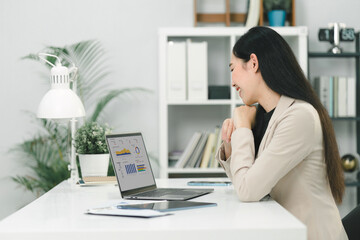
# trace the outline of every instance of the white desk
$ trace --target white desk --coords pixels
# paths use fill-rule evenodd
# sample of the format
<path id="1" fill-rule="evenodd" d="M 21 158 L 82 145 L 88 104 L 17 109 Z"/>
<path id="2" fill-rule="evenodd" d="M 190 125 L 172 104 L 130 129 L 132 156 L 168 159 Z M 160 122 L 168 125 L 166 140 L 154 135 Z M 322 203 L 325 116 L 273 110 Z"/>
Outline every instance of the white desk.
<path id="1" fill-rule="evenodd" d="M 302 240 L 306 239 L 306 227 L 277 203 L 273 200 L 253 203 L 243 203 L 238 200 L 232 186 L 224 187 L 214 187 L 215 192 L 191 200 L 198 201 L 216 202 L 219 206 L 179 211 L 175 211 L 173 215 L 147 219 L 127 217 L 100 216 L 83 214 L 87 209 L 106 202 L 121 202 L 120 194 L 117 186 L 110 185 L 106 186 L 84 187 L 76 186 L 72 187 L 65 181 L 27 206 L 14 213 L 0 222 L 0 240 L 11 239 L 61 240 L 74 239 L 98 240 L 127 239 L 146 239 L 151 240 L 188 239 L 247 239 Z M 188 179 L 162 179 L 157 181 L 159 187 L 185 187 Z"/>

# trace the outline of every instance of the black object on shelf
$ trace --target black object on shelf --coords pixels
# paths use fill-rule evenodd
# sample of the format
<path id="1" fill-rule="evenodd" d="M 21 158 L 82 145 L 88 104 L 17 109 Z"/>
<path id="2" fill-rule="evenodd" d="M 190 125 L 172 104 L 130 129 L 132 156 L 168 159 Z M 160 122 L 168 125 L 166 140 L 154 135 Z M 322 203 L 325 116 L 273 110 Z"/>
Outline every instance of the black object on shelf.
<path id="1" fill-rule="evenodd" d="M 353 181 L 351 182 L 345 182 L 345 186 L 350 187 L 355 187 L 360 188 L 360 181 Z M 358 193 L 358 200 L 359 198 L 359 191 Z"/>
<path id="2" fill-rule="evenodd" d="M 230 99 L 230 86 L 217 86 L 213 85 L 215 86 L 209 86 L 208 89 L 208 99 Z"/>
<path id="3" fill-rule="evenodd" d="M 357 205 L 359 205 L 360 203 L 360 184 L 358 185 L 357 186 Z M 360 183 L 360 170 L 357 174 L 357 182 Z"/>
<path id="4" fill-rule="evenodd" d="M 360 121 L 360 117 L 331 117 L 331 120 L 338 121 Z"/>
<path id="5" fill-rule="evenodd" d="M 317 58 L 343 58 L 356 57 L 360 57 L 360 53 L 358 52 L 345 52 L 337 54 L 332 53 L 318 52 L 309 52 L 308 55 L 308 57 Z"/>

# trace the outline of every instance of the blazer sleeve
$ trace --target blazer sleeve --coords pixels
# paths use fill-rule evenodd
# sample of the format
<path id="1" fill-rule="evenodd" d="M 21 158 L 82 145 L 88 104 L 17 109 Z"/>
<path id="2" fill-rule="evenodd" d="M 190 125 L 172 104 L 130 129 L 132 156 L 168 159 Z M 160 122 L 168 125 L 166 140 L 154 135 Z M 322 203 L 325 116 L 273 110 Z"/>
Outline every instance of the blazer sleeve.
<path id="1" fill-rule="evenodd" d="M 271 141 L 259 157 L 254 161 L 255 157 L 254 152 L 254 142 L 251 129 L 241 128 L 235 130 L 232 135 L 232 151 L 231 158 L 226 163 L 235 189 L 241 201 L 258 201 L 269 193 L 276 183 L 305 158 L 311 151 L 314 142 L 315 122 L 320 120 L 315 116 L 314 112 L 309 109 L 295 109 L 285 114 L 273 127 L 275 127 Z"/>
<path id="2" fill-rule="evenodd" d="M 246 128 L 242 128 L 237 130 L 238 131 L 243 131 L 241 140 L 245 141 L 244 142 L 243 144 L 246 149 L 250 149 L 251 150 L 245 153 L 249 154 L 246 159 L 252 159 L 254 158 L 255 152 L 254 138 L 251 130 L 250 130 Z M 233 181 L 233 178 L 230 167 L 231 159 L 231 155 L 228 159 L 224 159 L 226 158 L 225 156 L 224 143 L 222 143 L 216 155 L 216 158 L 219 163 L 223 168 L 225 171 L 227 176 Z M 250 167 L 253 163 L 253 159 L 249 164 Z M 241 144 L 241 142 L 238 143 Z"/>
<path id="3" fill-rule="evenodd" d="M 233 180 L 232 177 L 230 169 L 230 164 L 231 155 L 228 159 L 224 159 L 226 158 L 225 153 L 224 147 L 224 143 L 223 142 L 217 151 L 216 156 L 215 154 L 215 159 L 219 162 L 220 166 L 222 166 L 225 171 L 226 175 L 230 178 L 231 182 Z"/>

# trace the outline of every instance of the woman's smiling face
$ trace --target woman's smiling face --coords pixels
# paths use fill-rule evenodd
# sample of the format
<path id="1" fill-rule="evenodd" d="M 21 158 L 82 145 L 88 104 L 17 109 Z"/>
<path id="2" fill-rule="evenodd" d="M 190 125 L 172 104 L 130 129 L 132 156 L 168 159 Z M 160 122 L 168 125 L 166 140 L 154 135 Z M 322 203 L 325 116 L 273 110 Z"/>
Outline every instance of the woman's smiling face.
<path id="1" fill-rule="evenodd" d="M 229 65 L 232 77 L 232 85 L 236 90 L 243 101 L 247 105 L 251 105 L 257 102 L 257 89 L 258 83 L 256 80 L 255 75 L 257 68 L 254 71 L 254 62 L 252 58 L 247 62 L 243 60 L 232 55 L 231 60 Z"/>

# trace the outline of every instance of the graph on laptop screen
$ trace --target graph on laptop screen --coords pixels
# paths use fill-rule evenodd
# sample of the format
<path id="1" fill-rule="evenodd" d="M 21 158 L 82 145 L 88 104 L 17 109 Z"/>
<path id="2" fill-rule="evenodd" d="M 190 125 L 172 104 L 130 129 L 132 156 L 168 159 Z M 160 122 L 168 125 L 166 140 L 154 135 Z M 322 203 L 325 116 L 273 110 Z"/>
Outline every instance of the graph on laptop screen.
<path id="1" fill-rule="evenodd" d="M 155 183 L 151 168 L 145 147 L 144 142 L 141 135 L 136 135 L 132 136 L 120 136 L 108 139 L 108 143 L 110 152 L 113 159 L 113 166 L 119 179 L 119 183 L 122 191 L 125 191 L 140 187 L 154 185 Z"/>

